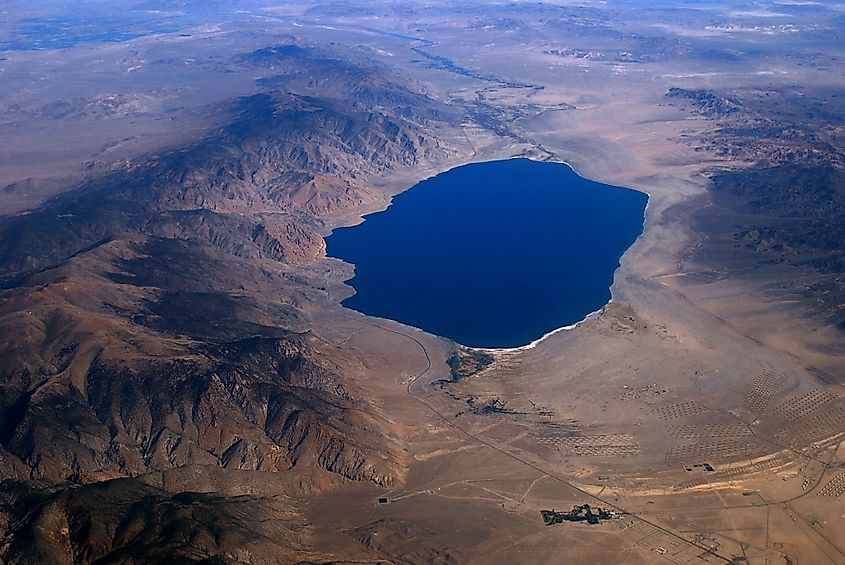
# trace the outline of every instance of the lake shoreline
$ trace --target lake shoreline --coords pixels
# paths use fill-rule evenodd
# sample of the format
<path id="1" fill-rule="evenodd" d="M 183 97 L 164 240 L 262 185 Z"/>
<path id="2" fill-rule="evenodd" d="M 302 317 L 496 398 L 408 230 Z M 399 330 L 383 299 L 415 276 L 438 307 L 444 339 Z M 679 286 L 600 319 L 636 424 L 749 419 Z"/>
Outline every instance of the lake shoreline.
<path id="1" fill-rule="evenodd" d="M 355 266 L 354 274 L 344 282 L 355 291 L 341 301 L 343 306 L 366 315 L 397 321 L 474 349 L 487 350 L 512 350 L 536 345 L 551 334 L 577 325 L 606 306 L 613 299 L 611 288 L 622 257 L 644 231 L 649 194 L 632 188 L 601 183 L 582 176 L 567 162 L 514 157 L 469 163 L 426 178 L 395 197 L 384 210 L 367 214 L 356 225 L 334 229 L 327 239 L 327 256 Z M 530 325 L 546 326 L 537 333 L 527 330 Z M 590 240 L 589 250 L 580 244 Z M 425 184 L 426 190 L 412 190 Z M 431 225 L 441 226 L 432 232 Z"/>

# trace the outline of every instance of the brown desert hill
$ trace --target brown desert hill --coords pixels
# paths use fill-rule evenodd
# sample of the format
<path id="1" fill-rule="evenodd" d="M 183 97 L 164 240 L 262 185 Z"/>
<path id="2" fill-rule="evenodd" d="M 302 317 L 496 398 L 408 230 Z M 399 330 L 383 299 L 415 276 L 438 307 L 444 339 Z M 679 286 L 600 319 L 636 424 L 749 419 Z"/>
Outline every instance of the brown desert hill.
<path id="1" fill-rule="evenodd" d="M 394 70 L 362 58 L 359 54 L 346 52 L 347 60 L 342 60 L 317 47 L 291 44 L 278 44 L 253 51 L 235 58 L 235 64 L 268 70 L 274 73 L 258 80 L 259 85 L 272 90 L 283 84 L 286 91 L 308 96 L 316 94 L 346 100 L 359 107 L 385 109 L 395 114 L 419 120 L 435 120 L 454 121 L 460 119 L 460 114 L 446 105 L 432 104 L 424 85 L 397 74 Z"/>
<path id="2" fill-rule="evenodd" d="M 421 126 L 402 118 L 342 106 L 338 101 L 278 93 L 262 93 L 236 101 L 232 121 L 216 136 L 181 151 L 175 151 L 82 186 L 51 201 L 39 210 L 7 219 L 0 228 L 0 259 L 3 275 L 9 276 L 49 267 L 111 239 L 123 230 L 161 236 L 200 239 L 244 258 L 263 257 L 294 262 L 312 259 L 322 254 L 321 239 L 313 229 L 319 222 L 355 210 L 379 197 L 368 192 L 362 181 L 370 175 L 444 158 L 450 151 L 423 132 Z"/>
<path id="3" fill-rule="evenodd" d="M 841 367 L 841 336 L 813 334 L 800 308 L 825 295 L 808 282 L 842 283 L 837 246 L 842 158 L 842 99 L 813 85 L 836 87 L 843 60 L 822 4 L 752 11 L 713 6 L 680 11 L 671 6 L 584 6 L 526 3 L 448 6 L 264 3 L 143 1 L 122 15 L 88 2 L 78 24 L 44 18 L 63 39 L 145 14 L 180 28 L 135 39 L 12 53 L 0 66 L 15 96 L 0 96 L 1 126 L 14 125 L 0 150 L 12 163 L 0 184 L 0 206 L 25 213 L 0 219 L 0 562 L 21 563 L 805 563 L 842 562 L 845 530 L 835 527 L 845 508 L 842 390 L 814 373 Z M 385 206 L 394 192 L 451 166 L 518 156 L 568 162 L 588 179 L 649 191 L 646 229 L 621 259 L 612 284 L 613 302 L 582 323 L 517 350 L 470 350 L 431 334 L 343 309 L 351 267 L 322 256 L 324 234 Z M 587 505 L 613 511 L 611 520 L 544 525 L 543 513 Z M 830 349 L 825 353 L 788 350 L 805 336 Z M 13 30 L 16 9 L 0 15 Z M 801 298 L 773 294 L 812 290 Z"/>
<path id="4" fill-rule="evenodd" d="M 224 285 L 234 276 L 251 292 L 251 273 L 240 258 L 228 257 L 210 248 L 214 258 L 203 264 L 194 245 L 176 240 L 158 240 L 143 247 L 150 255 L 143 258 L 107 257 L 121 269 L 109 279 L 85 280 L 116 241 L 58 267 L 60 282 L 13 290 L 32 294 L 15 301 L 44 333 L 23 335 L 4 351 L 3 360 L 10 360 L 9 349 L 24 353 L 34 372 L 4 373 L 3 447 L 0 456 L 6 481 L 2 486 L 3 556 L 11 562 L 72 562 L 168 561 L 184 555 L 184 563 L 219 557 L 223 561 L 284 555 L 302 556 L 308 546 L 301 541 L 297 504 L 284 494 L 321 491 L 350 480 L 387 484 L 402 480 L 403 466 L 396 444 L 382 432 L 389 429 L 346 373 L 323 355 L 317 338 L 242 320 L 255 314 L 229 298 L 227 320 L 209 320 L 218 310 L 158 311 L 153 292 L 136 297 L 131 286 L 113 281 L 134 278 L 148 290 L 148 281 L 132 271 L 157 279 L 157 269 L 168 263 L 175 274 L 161 276 L 161 283 L 172 287 L 197 273 L 214 269 Z M 210 284 L 206 295 L 191 302 L 198 305 L 217 304 L 227 299 Z M 135 324 L 115 314 L 129 309 L 140 314 Z M 101 311 L 79 311 L 87 303 L 102 304 Z M 189 331 L 206 316 L 204 330 Z M 113 484 L 108 496 L 101 496 L 103 484 Z M 261 332 L 265 337 L 232 337 Z M 102 481 L 127 476 L 118 483 Z"/>
<path id="5" fill-rule="evenodd" d="M 324 253 L 323 234 L 331 223 L 387 201 L 387 195 L 368 186 L 367 179 L 392 171 L 437 163 L 456 154 L 439 140 L 432 117 L 440 106 L 421 92 L 407 94 L 421 111 L 375 106 L 368 97 L 339 98 L 337 92 L 356 88 L 367 69 L 346 65 L 325 95 L 292 93 L 278 88 L 233 100 L 230 123 L 191 146 L 141 160 L 61 194 L 34 211 L 0 219 L 0 470 L 4 479 L 0 509 L 0 555 L 5 561 L 93 562 L 234 560 L 281 554 L 308 558 L 308 546 L 300 540 L 296 503 L 281 496 L 325 491 L 351 481 L 387 487 L 402 482 L 405 472 L 399 429 L 383 417 L 353 376 L 366 368 L 353 354 L 337 365 L 338 352 L 308 331 L 311 303 L 322 296 L 298 270 Z M 179 494 L 187 491 L 218 492 L 241 470 L 259 474 L 255 481 L 277 494 L 243 499 L 252 481 L 226 495 Z M 197 469 L 189 480 L 150 487 L 148 477 L 183 469 Z M 374 76 L 366 81 L 373 89 L 386 79 Z"/>
<path id="6" fill-rule="evenodd" d="M 841 136 L 845 106 L 836 92 L 823 88 L 808 92 L 796 87 L 775 91 L 753 89 L 730 92 L 671 89 L 666 96 L 679 99 L 712 122 L 712 130 L 687 142 L 702 150 L 717 150 L 720 155 L 741 162 L 746 166 L 709 171 L 708 200 L 693 216 L 695 228 L 703 238 L 701 244 L 689 258 L 689 266 L 703 273 L 703 280 L 720 281 L 735 279 L 750 282 L 767 303 L 782 303 L 799 312 L 799 318 L 808 322 L 811 329 L 802 338 L 811 352 L 835 357 L 817 360 L 827 379 L 842 380 L 841 362 L 834 356 L 841 354 L 842 348 L 813 337 L 814 333 L 839 336 L 845 325 L 842 240 L 845 235 L 845 145 Z"/>
<path id="7" fill-rule="evenodd" d="M 301 516 L 286 497 L 259 498 L 247 495 L 231 496 L 186 492 L 174 494 L 135 479 L 121 479 L 75 488 L 53 489 L 35 489 L 23 483 L 4 482 L 0 488 L 0 508 L 25 517 L 10 525 L 10 540 L 4 548 L 4 563 L 50 563 L 61 562 L 116 563 L 136 562 L 153 563 L 226 563 L 248 555 L 262 562 L 293 562 L 278 557 L 290 553 L 290 547 L 297 547 L 301 555 L 309 552 L 308 532 Z"/>
<path id="8" fill-rule="evenodd" d="M 85 377 L 84 391 L 60 377 L 46 380 L 20 395 L 7 409 L 3 423 L 3 446 L 30 468 L 29 477 L 54 481 L 89 482 L 194 464 L 220 465 L 226 468 L 275 471 L 296 470 L 302 490 L 321 489 L 344 478 L 386 485 L 401 477 L 401 464 L 397 457 L 384 459 L 379 455 L 396 449 L 379 436 L 376 425 L 361 403 L 347 392 L 337 376 L 307 349 L 307 341 L 300 336 L 281 338 L 254 338 L 206 347 L 206 355 L 195 353 L 192 359 L 137 360 L 132 364 L 94 360 Z"/>

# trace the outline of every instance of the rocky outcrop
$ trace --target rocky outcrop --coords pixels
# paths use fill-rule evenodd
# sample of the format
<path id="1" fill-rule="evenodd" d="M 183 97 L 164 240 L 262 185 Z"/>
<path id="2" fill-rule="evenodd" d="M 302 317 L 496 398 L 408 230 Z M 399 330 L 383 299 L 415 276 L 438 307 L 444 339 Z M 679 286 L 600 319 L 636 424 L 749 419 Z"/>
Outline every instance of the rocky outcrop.
<path id="1" fill-rule="evenodd" d="M 217 465 L 225 468 L 274 472 L 295 471 L 302 490 L 319 490 L 343 480 L 362 480 L 388 486 L 402 476 L 399 458 L 383 456 L 396 449 L 377 432 L 379 426 L 360 401 L 349 393 L 342 377 L 313 354 L 305 336 L 291 334 L 281 338 L 250 338 L 236 342 L 208 345 L 188 359 L 137 359 L 130 363 L 95 360 L 85 376 L 83 391 L 61 377 L 48 378 L 40 387 L 22 390 L 4 414 L 2 448 L 26 466 L 29 478 L 60 482 L 87 483 L 124 476 L 134 476 L 192 464 Z"/>
<path id="2" fill-rule="evenodd" d="M 163 156 L 155 166 L 163 172 L 156 175 L 157 204 L 162 209 L 207 209 L 218 212 L 305 211 L 323 216 L 363 203 L 366 192 L 360 181 L 371 175 L 443 157 L 445 152 L 412 122 L 375 109 L 361 110 L 327 98 L 317 98 L 285 93 L 263 93 L 239 99 L 234 108 L 235 119 L 215 137 L 185 152 L 177 152 Z M 301 207 L 311 203 L 310 211 Z M 324 200 L 322 207 L 314 200 Z"/>
<path id="3" fill-rule="evenodd" d="M 325 300 L 325 289 L 314 286 L 308 266 L 325 253 L 322 234 L 327 225 L 385 203 L 386 196 L 372 188 L 372 179 L 396 170 L 435 163 L 454 154 L 436 138 L 437 122 L 446 110 L 409 81 L 381 73 L 378 65 L 329 55 L 309 47 L 267 48 L 230 62 L 280 73 L 261 81 L 260 92 L 231 101 L 226 124 L 191 145 L 126 164 L 63 193 L 28 213 L 0 220 L 0 474 L 9 480 L 0 487 L 0 562 L 148 562 L 156 560 L 278 562 L 278 555 L 310 558 L 288 495 L 326 491 L 353 480 L 388 487 L 404 480 L 402 430 L 387 422 L 354 377 L 368 369 L 357 354 L 327 345 L 307 331 L 315 300 Z M 241 477 L 240 493 L 228 492 L 233 477 Z"/>
<path id="4" fill-rule="evenodd" d="M 730 97 L 718 95 L 711 91 L 702 89 L 689 89 L 673 87 L 666 93 L 666 97 L 684 99 L 689 101 L 700 114 L 710 117 L 719 117 L 728 115 L 740 111 L 741 107 L 739 101 Z"/>
<path id="5" fill-rule="evenodd" d="M 693 257 L 702 269 L 710 268 L 721 277 L 741 277 L 752 282 L 767 299 L 790 304 L 801 309 L 800 316 L 822 326 L 845 328 L 845 258 L 841 245 L 845 232 L 845 147 L 842 136 L 845 105 L 838 93 L 819 86 L 812 90 L 790 87 L 764 90 L 750 89 L 727 93 L 671 89 L 670 95 L 689 99 L 702 108 L 712 122 L 710 130 L 686 140 L 698 150 L 711 152 L 731 162 L 743 162 L 744 166 L 733 170 L 715 169 L 710 176 L 709 190 L 712 203 L 695 214 L 696 229 L 705 237 Z M 742 111 L 727 111 L 740 106 Z"/>
<path id="6" fill-rule="evenodd" d="M 110 240 L 135 233 L 200 241 L 243 258 L 267 258 L 300 264 L 317 258 L 324 250 L 314 227 L 328 219 L 362 209 L 368 203 L 384 201 L 367 187 L 366 179 L 386 172 L 444 158 L 451 153 L 413 121 L 374 109 L 363 109 L 326 98 L 307 97 L 286 93 L 264 93 L 239 99 L 233 106 L 233 120 L 214 136 L 184 150 L 171 152 L 80 186 L 76 191 L 57 197 L 36 212 L 0 222 L 0 281 L 48 268 Z"/>
<path id="7" fill-rule="evenodd" d="M 434 565 L 449 565 L 461 562 L 460 553 L 458 549 L 443 546 L 435 532 L 402 519 L 380 519 L 371 523 L 355 528 L 351 533 L 365 548 L 394 563 L 428 563 Z"/>
<path id="8" fill-rule="evenodd" d="M 269 497 L 212 495 L 196 492 L 172 493 L 137 480 L 123 479 L 81 487 L 65 486 L 47 489 L 9 480 L 0 483 L 0 525 L 6 524 L 8 529 L 0 544 L 4 563 L 15 564 L 42 563 L 118 563 L 135 562 L 154 563 L 291 562 L 310 554 L 308 528 L 290 500 L 280 495 Z M 280 559 L 284 555 L 290 556 L 289 560 Z"/>
<path id="9" fill-rule="evenodd" d="M 321 256 L 325 250 L 325 242 L 311 225 L 280 215 L 256 215 L 222 214 L 203 209 L 158 214 L 143 225 L 143 230 L 147 234 L 157 237 L 182 240 L 208 244 L 221 251 L 243 259 L 267 259 L 297 265 L 308 263 Z"/>

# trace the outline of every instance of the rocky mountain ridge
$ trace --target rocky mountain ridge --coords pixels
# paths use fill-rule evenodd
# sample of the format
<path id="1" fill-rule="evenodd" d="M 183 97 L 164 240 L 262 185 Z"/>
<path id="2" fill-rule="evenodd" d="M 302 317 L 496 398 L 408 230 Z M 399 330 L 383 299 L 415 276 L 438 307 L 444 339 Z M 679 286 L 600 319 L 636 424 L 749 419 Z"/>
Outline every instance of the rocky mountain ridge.
<path id="1" fill-rule="evenodd" d="M 182 490 L 220 492 L 236 473 L 251 472 L 280 497 L 326 491 L 351 481 L 386 486 L 402 483 L 405 467 L 398 431 L 381 416 L 353 375 L 367 370 L 350 355 L 342 368 L 332 360 L 340 354 L 308 331 L 310 303 L 322 295 L 307 278 L 307 266 L 323 255 L 325 226 L 387 200 L 368 181 L 392 172 L 453 158 L 457 151 L 439 140 L 437 115 L 448 110 L 410 83 L 375 74 L 372 67 L 305 48 L 274 48 L 273 57 L 295 55 L 290 77 L 280 76 L 254 94 L 231 101 L 229 123 L 192 145 L 131 163 L 56 196 L 36 210 L 0 219 L 0 466 L 0 560 L 20 563 L 37 554 L 46 561 L 115 562 L 180 556 L 185 562 L 273 554 L 308 555 L 294 503 L 260 494 L 244 500 L 249 485 L 225 495 L 187 494 Z M 152 476 L 190 472 L 195 477 L 177 484 L 151 484 Z M 255 54 L 232 64 L 267 64 Z M 306 84 L 300 81 L 308 72 L 327 79 Z M 233 520 L 245 526 L 220 533 Z M 139 554 L 138 544 L 158 550 Z"/>

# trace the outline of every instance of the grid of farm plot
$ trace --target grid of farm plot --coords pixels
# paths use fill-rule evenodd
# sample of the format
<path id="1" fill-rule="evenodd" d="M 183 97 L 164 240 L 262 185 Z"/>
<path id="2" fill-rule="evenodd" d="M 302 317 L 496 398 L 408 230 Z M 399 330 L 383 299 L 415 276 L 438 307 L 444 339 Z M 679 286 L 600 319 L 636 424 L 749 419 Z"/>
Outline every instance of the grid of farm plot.
<path id="1" fill-rule="evenodd" d="M 759 462 L 743 465 L 701 476 L 683 482 L 675 486 L 675 490 L 683 490 L 711 483 L 740 479 L 762 471 L 765 471 L 783 466 L 790 462 L 790 458 L 785 455 L 779 455 Z"/>
<path id="2" fill-rule="evenodd" d="M 675 445 L 670 446 L 665 455 L 666 466 L 696 466 L 715 460 L 741 457 L 748 458 L 760 448 L 750 427 L 742 422 L 720 413 L 709 411 L 705 405 L 694 401 L 690 401 L 677 405 L 662 407 L 659 416 L 665 421 L 664 428 L 668 436 L 674 440 Z"/>
<path id="3" fill-rule="evenodd" d="M 796 420 L 818 410 L 828 403 L 834 400 L 835 396 L 821 389 L 815 389 L 801 396 L 790 398 L 774 408 L 770 413 L 774 416 L 789 420 Z"/>
<path id="4" fill-rule="evenodd" d="M 640 520 L 635 520 L 623 530 L 627 536 L 631 537 L 636 544 L 652 552 L 655 557 L 660 557 L 670 562 L 680 565 L 695 563 L 706 563 L 719 548 L 719 544 L 714 540 L 710 539 L 702 540 L 696 545 L 675 536 L 655 526 Z"/>
<path id="5" fill-rule="evenodd" d="M 651 413 L 658 418 L 665 421 L 688 417 L 707 412 L 709 408 L 697 401 L 688 401 L 682 403 L 656 408 Z"/>
<path id="6" fill-rule="evenodd" d="M 838 497 L 845 493 L 845 473 L 840 473 L 827 483 L 817 494 L 818 496 L 833 497 Z"/>
<path id="7" fill-rule="evenodd" d="M 800 418 L 788 421 L 776 432 L 774 437 L 779 441 L 787 443 L 795 447 L 805 447 L 813 443 L 837 436 L 845 432 L 845 408 L 841 399 L 836 402 L 825 402 L 823 411 L 816 409 Z"/>
<path id="8" fill-rule="evenodd" d="M 571 456 L 614 457 L 634 455 L 640 453 L 640 447 L 635 437 L 629 434 L 559 434 L 551 434 L 547 433 L 537 438 L 537 442 L 543 445 L 552 446 Z"/>
<path id="9" fill-rule="evenodd" d="M 737 422 L 727 422 L 723 423 L 709 423 L 694 425 L 672 425 L 665 427 L 671 437 L 683 440 L 691 440 L 712 439 L 716 440 L 738 438 L 752 435 L 752 431 L 747 425 Z"/>
<path id="10" fill-rule="evenodd" d="M 751 385 L 746 392 L 741 402 L 740 406 L 749 412 L 759 414 L 764 412 L 772 398 L 781 388 L 787 380 L 785 376 L 769 370 L 764 370 L 758 378 Z"/>
<path id="11" fill-rule="evenodd" d="M 667 466 L 696 464 L 712 460 L 732 458 L 739 456 L 746 456 L 754 451 L 756 444 L 749 439 L 733 438 L 720 441 L 701 443 L 694 443 L 674 446 L 667 451 L 666 458 Z"/>

